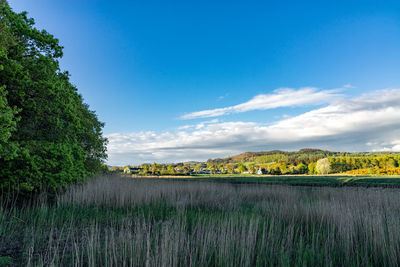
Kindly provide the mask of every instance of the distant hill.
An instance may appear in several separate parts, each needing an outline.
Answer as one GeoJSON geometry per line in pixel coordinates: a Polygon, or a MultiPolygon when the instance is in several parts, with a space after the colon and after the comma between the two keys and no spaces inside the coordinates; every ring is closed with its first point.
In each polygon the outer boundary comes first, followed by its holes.
{"type": "Polygon", "coordinates": [[[236,155],[231,156],[224,158],[209,159],[206,163],[216,164],[239,163],[251,162],[260,163],[264,163],[273,162],[284,159],[285,161],[295,163],[301,162],[306,163],[314,162],[321,158],[330,157],[361,157],[375,155],[397,154],[399,153],[387,152],[335,152],[313,148],[304,148],[297,151],[287,151],[277,150],[254,152],[246,152],[236,155]]]}
{"type": "Polygon", "coordinates": [[[205,162],[195,161],[186,161],[188,162],[183,162],[183,165],[186,166],[192,166],[200,164],[202,164],[205,162]]]}
{"type": "MultiPolygon", "coordinates": [[[[310,174],[308,175],[323,174],[337,174],[341,173],[355,175],[400,175],[400,152],[336,152],[312,148],[304,148],[297,151],[287,151],[277,150],[254,152],[246,152],[224,158],[209,159],[207,162],[189,161],[169,164],[142,164],[142,168],[141,175],[153,175],[157,174],[168,175],[216,174],[257,174],[282,175],[310,174]]],[[[123,171],[122,167],[114,168],[113,166],[112,170],[117,171],[123,171]]]]}

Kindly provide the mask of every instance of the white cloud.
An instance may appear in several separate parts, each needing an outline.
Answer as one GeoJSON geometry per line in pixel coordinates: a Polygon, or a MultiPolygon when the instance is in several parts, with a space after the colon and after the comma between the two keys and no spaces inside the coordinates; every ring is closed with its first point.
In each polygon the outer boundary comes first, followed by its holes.
{"type": "Polygon", "coordinates": [[[202,128],[207,124],[212,124],[217,123],[220,121],[217,119],[212,119],[214,120],[204,121],[203,122],[196,124],[186,125],[178,127],[178,130],[183,130],[194,129],[198,129],[202,128]]]}
{"type": "Polygon", "coordinates": [[[233,113],[238,113],[255,110],[264,110],[282,107],[288,107],[310,105],[318,105],[328,103],[339,96],[338,91],[340,90],[319,90],[318,88],[310,87],[305,87],[297,90],[290,88],[281,88],[276,90],[271,94],[261,94],[254,97],[250,100],[244,103],[233,106],[208,110],[199,111],[186,114],[181,117],[183,119],[190,119],[214,117],[225,115],[233,113]]]}
{"type": "Polygon", "coordinates": [[[393,148],[392,146],[391,150],[396,152],[400,152],[400,140],[395,140],[397,141],[393,142],[393,148]]]}
{"type": "Polygon", "coordinates": [[[159,134],[152,132],[145,132],[126,134],[112,134],[107,136],[110,142],[108,147],[110,164],[121,164],[151,162],[171,162],[191,160],[205,160],[209,158],[222,157],[246,151],[256,151],[274,149],[284,149],[291,150],[306,147],[314,147],[339,151],[364,151],[381,150],[400,151],[400,88],[390,90],[381,90],[355,98],[332,103],[328,106],[310,111],[294,117],[286,118],[272,124],[266,124],[251,122],[220,122],[216,120],[197,124],[187,128],[182,128],[176,132],[166,132],[159,134]]]}
{"type": "Polygon", "coordinates": [[[374,147],[372,150],[373,151],[379,151],[396,152],[400,152],[400,139],[387,143],[389,142],[377,143],[368,143],[369,146],[374,147]]]}

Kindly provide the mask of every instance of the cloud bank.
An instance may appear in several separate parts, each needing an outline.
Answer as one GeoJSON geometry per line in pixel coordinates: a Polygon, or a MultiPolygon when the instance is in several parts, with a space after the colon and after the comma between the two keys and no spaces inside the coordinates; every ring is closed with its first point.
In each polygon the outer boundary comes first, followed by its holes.
{"type": "Polygon", "coordinates": [[[110,142],[108,147],[109,163],[113,165],[136,164],[147,162],[172,162],[192,160],[205,160],[209,158],[222,157],[247,151],[255,151],[275,149],[283,149],[292,150],[307,147],[313,147],[341,151],[376,151],[380,150],[395,151],[400,151],[400,89],[378,91],[358,97],[335,102],[323,107],[292,117],[282,119],[272,124],[265,124],[253,122],[222,122],[215,120],[179,128],[176,132],[166,132],[158,134],[153,132],[144,132],[125,134],[115,133],[107,136],[110,142]]]}
{"type": "Polygon", "coordinates": [[[319,90],[318,88],[310,87],[305,87],[297,90],[290,88],[281,88],[274,91],[273,94],[261,94],[244,103],[228,107],[200,111],[186,114],[181,117],[183,119],[191,119],[215,117],[235,113],[240,113],[255,110],[263,110],[272,109],[280,107],[289,107],[311,105],[319,105],[331,102],[331,101],[339,96],[338,91],[340,90],[319,90]]]}

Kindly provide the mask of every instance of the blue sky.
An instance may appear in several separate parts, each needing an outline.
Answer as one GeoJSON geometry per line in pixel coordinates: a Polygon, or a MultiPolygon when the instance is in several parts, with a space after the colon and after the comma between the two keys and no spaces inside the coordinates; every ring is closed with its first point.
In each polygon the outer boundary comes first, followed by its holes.
{"type": "Polygon", "coordinates": [[[10,5],[17,11],[25,10],[35,19],[37,27],[45,29],[57,37],[65,48],[60,66],[71,73],[71,79],[90,106],[106,124],[103,132],[110,138],[109,163],[121,165],[148,162],[169,162],[185,160],[203,160],[209,158],[226,156],[245,151],[256,151],[280,148],[289,150],[312,146],[325,149],[353,151],[396,150],[400,148],[399,125],[397,114],[400,80],[400,2],[396,1],[150,1],[91,1],[9,0],[10,5]]]}

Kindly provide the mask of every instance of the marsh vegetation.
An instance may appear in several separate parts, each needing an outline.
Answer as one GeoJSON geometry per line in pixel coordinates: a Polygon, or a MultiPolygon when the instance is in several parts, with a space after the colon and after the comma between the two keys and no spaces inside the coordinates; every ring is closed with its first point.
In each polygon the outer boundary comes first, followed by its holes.
{"type": "Polygon", "coordinates": [[[400,261],[400,194],[397,188],[333,187],[302,187],[283,185],[237,184],[206,181],[188,181],[153,179],[135,179],[110,176],[95,179],[85,185],[77,186],[58,196],[54,203],[38,201],[29,205],[8,208],[4,198],[0,212],[0,255],[13,265],[42,266],[236,266],[270,266],[307,265],[342,266],[397,265],[400,261]]]}

